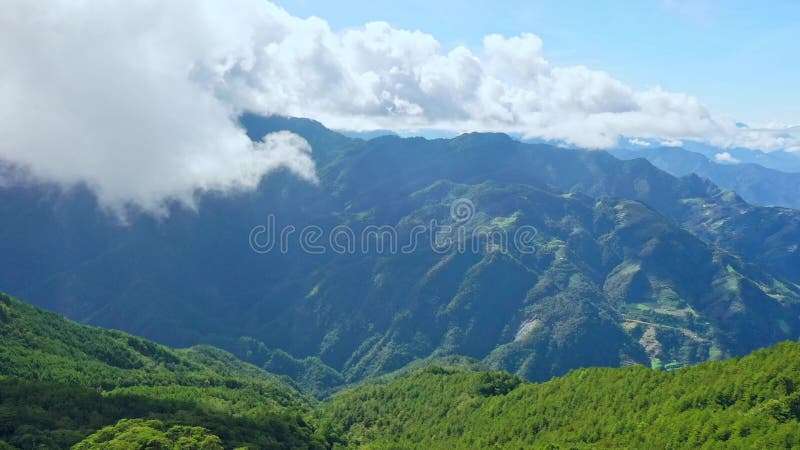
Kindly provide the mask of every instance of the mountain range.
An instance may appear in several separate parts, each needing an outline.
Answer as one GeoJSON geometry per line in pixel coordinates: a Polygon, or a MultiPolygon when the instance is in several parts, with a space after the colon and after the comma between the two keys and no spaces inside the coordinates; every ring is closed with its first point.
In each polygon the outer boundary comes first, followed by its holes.
{"type": "MultiPolygon", "coordinates": [[[[711,160],[732,163],[745,163],[756,164],[766,168],[791,173],[800,173],[800,153],[789,149],[779,149],[771,151],[764,151],[752,148],[736,147],[721,147],[702,142],[689,140],[672,142],[638,138],[620,140],[618,147],[623,150],[629,151],[652,150],[664,147],[667,148],[683,150],[702,155],[711,160]]],[[[800,132],[800,127],[788,128],[782,137],[788,137],[795,133],[800,132]]]]}
{"type": "Polygon", "coordinates": [[[472,133],[449,139],[378,137],[367,140],[343,136],[311,120],[245,115],[240,121],[254,141],[271,131],[289,130],[305,138],[312,146],[320,183],[313,184],[282,171],[264,179],[257,190],[228,196],[204,194],[193,211],[173,204],[168,219],[134,214],[123,224],[98,207],[89,189],[80,186],[68,191],[41,183],[0,187],[0,252],[9,263],[0,273],[3,289],[83,323],[124,330],[172,346],[216,345],[270,372],[290,376],[298,386],[322,398],[339,388],[400,369],[417,360],[465,356],[532,381],[542,381],[579,367],[645,364],[662,370],[739,355],[800,335],[800,212],[786,208],[757,206],[695,174],[675,177],[643,159],[621,160],[607,153],[521,143],[501,134],[472,133]],[[437,237],[423,232],[413,251],[379,251],[387,236],[373,233],[369,244],[352,251],[309,251],[294,239],[287,250],[254,248],[253,232],[267,226],[300,230],[317,227],[325,238],[339,225],[362,237],[369,230],[392,230],[401,238],[433,223],[444,227],[437,237]],[[512,237],[527,229],[527,247],[500,245],[480,235],[512,237]],[[442,251],[438,238],[454,244],[442,251]],[[468,208],[463,217],[454,205],[468,208]]]}
{"type": "MultiPolygon", "coordinates": [[[[771,169],[755,163],[737,161],[721,163],[713,161],[705,155],[680,148],[670,147],[652,148],[627,149],[623,148],[608,150],[611,154],[621,159],[645,158],[655,166],[671,174],[679,177],[688,175],[693,173],[706,178],[722,188],[734,191],[749,203],[765,206],[780,206],[800,209],[800,173],[771,169]]],[[[791,169],[791,165],[786,166],[791,169]]]]}

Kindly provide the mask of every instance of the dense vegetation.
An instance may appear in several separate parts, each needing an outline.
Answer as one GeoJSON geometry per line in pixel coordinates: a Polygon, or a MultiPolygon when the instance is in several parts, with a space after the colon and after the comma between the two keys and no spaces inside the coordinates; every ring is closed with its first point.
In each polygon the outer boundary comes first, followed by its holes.
{"type": "Polygon", "coordinates": [[[488,371],[478,360],[455,356],[418,360],[401,370],[345,390],[318,404],[271,374],[235,359],[231,354],[209,347],[175,350],[123,333],[79,325],[0,293],[0,448],[149,449],[182,449],[215,450],[223,448],[286,449],[317,448],[610,448],[792,448],[800,445],[800,344],[786,342],[739,359],[705,363],[669,372],[642,367],[579,369],[541,384],[532,384],[505,372],[488,371]]]}
{"type": "Polygon", "coordinates": [[[216,345],[267,371],[288,376],[321,398],[343,386],[398,369],[417,359],[464,355],[530,380],[545,380],[583,366],[616,366],[639,363],[670,370],[692,363],[743,354],[800,335],[800,211],[756,207],[694,175],[677,178],[642,160],[621,161],[606,153],[520,143],[502,134],[467,134],[451,139],[380,137],[367,141],[349,138],[308,120],[246,116],[241,120],[254,140],[276,129],[297,132],[311,143],[320,181],[316,186],[280,172],[265,179],[257,191],[222,198],[211,194],[198,198],[198,211],[173,210],[166,221],[132,215],[123,227],[98,209],[88,190],[62,192],[50,186],[0,186],[0,254],[15,262],[0,272],[0,286],[35,303],[85,323],[123,330],[172,346],[216,345]],[[299,249],[296,238],[290,251],[258,254],[249,247],[250,231],[274,213],[276,227],[317,225],[327,232],[344,223],[358,235],[369,226],[393,226],[403,246],[415,226],[428,224],[463,225],[468,234],[448,236],[473,251],[433,251],[426,234],[414,252],[387,254],[359,247],[353,254],[310,254],[299,249]],[[472,238],[470,232],[483,227],[512,236],[523,226],[536,228],[533,254],[507,251],[472,238]],[[469,199],[476,213],[462,224],[451,218],[450,205],[457,199],[469,199]]]}
{"type": "Polygon", "coordinates": [[[74,446],[73,450],[89,450],[103,447],[111,449],[118,448],[143,448],[193,450],[223,450],[222,442],[218,436],[211,434],[205,429],[201,427],[177,426],[167,427],[163,422],[156,420],[124,419],[112,426],[106,427],[93,434],[74,446]]]}
{"type": "Polygon", "coordinates": [[[116,440],[118,444],[132,438],[177,443],[179,449],[195,441],[199,448],[237,447],[262,448],[328,448],[326,440],[315,432],[305,419],[313,405],[306,397],[277,377],[236,359],[226,352],[208,347],[174,350],[124,333],[79,325],[53,313],[46,312],[0,293],[0,440],[18,448],[67,448],[86,438],[78,448],[129,448],[122,446],[103,447],[101,443],[116,440]],[[117,420],[148,419],[136,422],[117,420]]]}
{"type": "Polygon", "coordinates": [[[355,446],[374,449],[574,448],[797,448],[800,444],[800,343],[783,343],[740,359],[707,363],[667,373],[641,367],[580,369],[542,384],[530,384],[505,373],[431,367],[387,384],[368,385],[337,395],[322,410],[323,423],[330,433],[339,434],[355,446]]]}

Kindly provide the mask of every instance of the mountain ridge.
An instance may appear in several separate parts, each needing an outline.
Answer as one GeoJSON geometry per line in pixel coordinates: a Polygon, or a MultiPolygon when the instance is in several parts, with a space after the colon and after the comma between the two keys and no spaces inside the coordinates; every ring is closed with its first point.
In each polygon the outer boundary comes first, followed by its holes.
{"type": "Polygon", "coordinates": [[[800,174],[769,168],[750,162],[740,162],[721,164],[702,154],[675,147],[662,147],[660,148],[628,149],[613,149],[608,152],[621,159],[645,158],[659,168],[677,176],[682,176],[693,173],[707,178],[719,186],[736,192],[748,202],[763,206],[780,206],[794,208],[800,207],[800,174]]]}
{"type": "Polygon", "coordinates": [[[224,198],[212,195],[200,199],[197,212],[177,210],[164,222],[141,217],[125,227],[110,224],[82,200],[63,196],[53,200],[29,190],[21,203],[18,190],[0,190],[8,234],[24,237],[0,240],[1,251],[35,270],[18,279],[14,272],[1,274],[3,283],[17,293],[77,319],[138,333],[172,345],[215,344],[263,367],[301,379],[321,396],[342,385],[398,369],[416,359],[462,353],[537,381],[587,364],[618,365],[631,362],[673,367],[741,353],[798,335],[797,315],[800,253],[790,248],[800,234],[800,213],[789,209],[756,207],[694,174],[676,179],[644,160],[620,161],[607,153],[524,144],[499,134],[466,134],[453,139],[382,137],[367,141],[343,136],[305,119],[248,117],[244,122],[254,140],[273,130],[296,131],[313,145],[320,183],[310,185],[283,171],[264,179],[257,191],[224,198]],[[436,223],[454,225],[450,207],[459,199],[468,199],[476,209],[465,230],[486,226],[511,233],[524,225],[537,229],[534,255],[496,252],[481,244],[478,253],[440,255],[431,250],[429,238],[412,254],[310,254],[299,252],[256,254],[247,241],[252,229],[272,214],[279,226],[333,228],[344,223],[357,233],[371,226],[389,226],[406,236],[414,226],[436,223]],[[613,343],[595,353],[593,335],[613,343]],[[49,261],[50,254],[62,255],[63,260],[49,261]]]}

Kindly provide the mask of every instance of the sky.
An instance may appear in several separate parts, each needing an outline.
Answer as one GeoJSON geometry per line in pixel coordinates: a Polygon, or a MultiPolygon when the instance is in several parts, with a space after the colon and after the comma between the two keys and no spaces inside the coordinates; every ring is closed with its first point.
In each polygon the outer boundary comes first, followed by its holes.
{"type": "Polygon", "coordinates": [[[546,56],[555,64],[565,65],[581,64],[610,73],[627,84],[640,89],[658,84],[669,91],[687,92],[701,99],[710,109],[754,123],[800,124],[800,24],[800,2],[792,0],[753,1],[727,0],[606,0],[602,1],[548,0],[461,1],[449,0],[363,1],[279,0],[278,4],[300,17],[317,16],[326,19],[334,29],[354,27],[370,21],[385,21],[397,27],[428,32],[447,46],[466,45],[477,48],[485,35],[496,33],[511,36],[526,32],[542,37],[546,56]]]}
{"type": "Polygon", "coordinates": [[[504,2],[405,1],[401,2],[218,0],[50,1],[7,0],[0,16],[0,169],[0,185],[31,181],[90,187],[104,207],[116,212],[135,207],[159,215],[174,201],[194,208],[199,192],[233,192],[254,189],[264,175],[284,167],[312,183],[317,181],[312,147],[301,137],[285,131],[269,135],[259,142],[251,142],[237,120],[243,112],[313,118],[331,128],[350,131],[391,130],[406,134],[493,131],[592,149],[609,149],[622,142],[677,146],[692,140],[721,148],[800,151],[798,32],[799,2],[750,2],[699,0],[504,2]]]}

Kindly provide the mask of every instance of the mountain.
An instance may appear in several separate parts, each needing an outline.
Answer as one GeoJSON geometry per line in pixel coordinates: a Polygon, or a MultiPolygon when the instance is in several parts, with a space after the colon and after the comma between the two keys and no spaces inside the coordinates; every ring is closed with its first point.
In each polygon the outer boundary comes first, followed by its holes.
{"type": "Polygon", "coordinates": [[[606,153],[521,143],[501,134],[466,134],[449,140],[382,136],[368,141],[344,136],[309,120],[246,115],[241,120],[253,140],[275,130],[290,130],[306,138],[313,147],[320,183],[310,184],[282,171],[263,180],[257,191],[224,197],[212,194],[199,197],[197,212],[174,207],[166,220],[135,215],[121,225],[98,208],[90,192],[80,187],[66,192],[47,185],[16,185],[0,189],[0,253],[15,263],[0,272],[0,286],[81,322],[120,329],[175,346],[214,344],[270,372],[287,375],[320,397],[342,386],[393,371],[419,359],[463,355],[531,380],[545,380],[578,367],[644,364],[670,369],[707,360],[733,356],[800,335],[800,211],[755,206],[697,176],[674,177],[642,159],[622,161],[606,153]],[[265,227],[287,232],[286,251],[278,244],[266,252],[265,227]],[[352,232],[353,250],[329,242],[333,231],[352,232]],[[310,244],[299,239],[303,232],[322,233],[310,244]]]}
{"type": "Polygon", "coordinates": [[[800,208],[800,173],[790,173],[764,167],[758,164],[745,162],[723,164],[714,162],[704,155],[679,148],[663,147],[662,148],[624,149],[615,149],[608,152],[621,159],[645,158],[657,167],[673,175],[681,177],[693,173],[706,178],[722,188],[734,191],[749,203],[760,205],[800,208]]]}
{"type": "Polygon", "coordinates": [[[431,367],[389,382],[366,385],[335,396],[329,404],[322,405],[323,426],[329,433],[343,437],[355,448],[429,449],[518,448],[574,449],[602,448],[796,448],[800,443],[800,344],[787,342],[740,359],[707,363],[667,373],[636,367],[609,369],[582,369],[541,384],[530,384],[505,373],[468,371],[444,367],[431,367]]]}
{"type": "MultiPolygon", "coordinates": [[[[698,142],[687,141],[683,143],[683,147],[691,152],[700,153],[710,158],[714,158],[717,154],[725,152],[729,153],[733,158],[741,162],[757,164],[764,167],[785,172],[796,173],[800,173],[800,153],[793,151],[779,150],[767,152],[746,148],[721,148],[698,142]]],[[[800,128],[795,127],[789,131],[796,133],[800,132],[800,128]]]]}
{"type": "MultiPolygon", "coordinates": [[[[770,151],[764,151],[750,148],[738,147],[721,147],[698,141],[685,140],[676,145],[655,139],[633,138],[631,139],[621,139],[617,148],[612,150],[612,154],[618,150],[629,152],[657,150],[661,147],[686,151],[704,156],[712,161],[716,161],[720,154],[727,153],[730,157],[729,161],[736,161],[740,163],[755,164],[768,169],[776,170],[787,173],[800,173],[800,151],[782,149],[770,151]]],[[[800,131],[800,127],[795,127],[785,131],[796,134],[800,131]]]]}
{"type": "Polygon", "coordinates": [[[75,448],[140,448],[121,445],[125,440],[124,432],[134,426],[138,442],[145,437],[142,426],[152,430],[147,448],[156,448],[151,440],[178,443],[180,448],[216,449],[249,446],[253,448],[326,448],[330,445],[302,419],[312,410],[313,402],[281,378],[239,360],[229,353],[207,346],[176,350],[124,333],[76,324],[56,314],[42,310],[0,293],[0,448],[68,448],[102,427],[109,427],[75,448]]]}

